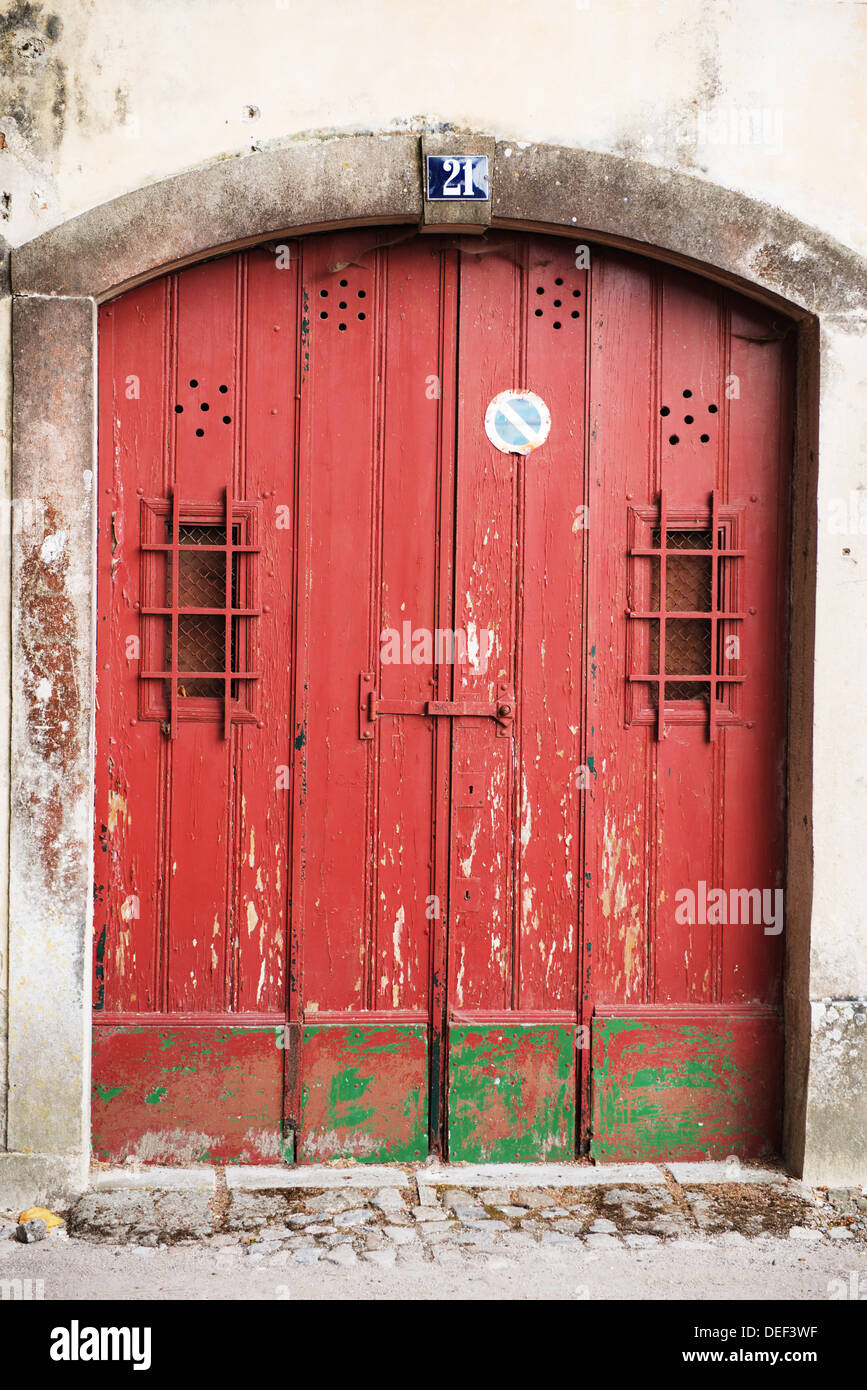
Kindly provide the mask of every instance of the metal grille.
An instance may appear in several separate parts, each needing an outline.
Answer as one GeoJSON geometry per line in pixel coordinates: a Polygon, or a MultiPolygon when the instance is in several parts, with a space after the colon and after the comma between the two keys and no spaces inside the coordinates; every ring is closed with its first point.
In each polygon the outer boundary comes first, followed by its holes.
{"type": "Polygon", "coordinates": [[[743,552],[726,547],[727,528],[720,524],[717,493],[710,494],[710,516],[697,526],[669,525],[666,498],[660,493],[658,524],[650,528],[650,546],[633,546],[630,555],[650,560],[652,573],[647,611],[629,611],[629,617],[650,623],[646,672],[630,673],[629,680],[648,684],[656,711],[657,737],[664,738],[666,706],[672,703],[701,700],[707,705],[709,739],[715,738],[719,694],[726,684],[743,682],[744,676],[730,673],[721,657],[722,641],[728,623],[742,620],[743,614],[727,610],[721,601],[724,565],[743,558],[743,552]]]}
{"type": "MultiPolygon", "coordinates": [[[[666,609],[667,613],[710,611],[712,596],[711,559],[707,556],[671,553],[712,547],[710,530],[686,530],[669,527],[667,535],[666,587],[666,609]]],[[[710,672],[711,623],[672,617],[667,623],[666,656],[666,675],[698,675],[710,672]]],[[[708,700],[709,688],[676,681],[666,683],[664,697],[667,701],[708,700]]],[[[659,623],[652,623],[650,638],[650,669],[659,672],[659,623]]],[[[653,561],[650,608],[658,612],[660,604],[659,579],[659,561],[653,561]]],[[[658,548],[660,531],[656,527],[652,533],[652,544],[658,548]]],[[[653,686],[654,704],[659,689],[653,686]]]]}
{"type": "Polygon", "coordinates": [[[196,699],[205,702],[222,701],[223,735],[227,738],[231,721],[248,713],[235,707],[242,684],[259,679],[259,673],[241,668],[244,643],[241,622],[261,614],[250,598],[251,582],[247,586],[248,607],[241,607],[241,565],[254,562],[260,546],[242,541],[242,525],[233,520],[233,510],[245,504],[234,504],[226,490],[223,522],[208,523],[190,517],[208,509],[172,500],[166,511],[162,541],[141,540],[142,552],[165,556],[164,581],[159,602],[142,605],[143,618],[163,618],[165,629],[161,669],[142,671],[144,680],[162,680],[170,709],[169,731],[172,738],[177,737],[180,702],[196,699]]]}
{"type": "MultiPolygon", "coordinates": [[[[226,546],[226,531],[223,525],[185,525],[179,527],[179,544],[196,548],[179,552],[179,609],[225,609],[226,553],[204,547],[226,546]]],[[[223,614],[178,613],[178,671],[222,671],[225,666],[225,623],[223,614]]],[[[179,698],[220,698],[223,693],[222,680],[189,679],[178,683],[179,698]]],[[[172,556],[170,552],[167,557],[165,602],[170,606],[172,591],[172,556]]],[[[232,555],[232,606],[237,607],[238,555],[232,555]]],[[[233,617],[231,626],[232,660],[233,668],[237,641],[238,619],[233,617]]],[[[165,651],[166,666],[171,664],[171,627],[167,625],[165,651]]],[[[239,527],[233,526],[233,543],[241,541],[239,527]]],[[[167,540],[171,540],[171,526],[166,524],[167,540]]]]}

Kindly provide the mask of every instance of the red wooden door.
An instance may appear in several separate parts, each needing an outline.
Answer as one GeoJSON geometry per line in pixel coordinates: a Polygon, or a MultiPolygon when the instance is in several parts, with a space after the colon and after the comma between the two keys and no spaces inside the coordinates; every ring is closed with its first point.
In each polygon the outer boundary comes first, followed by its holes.
{"type": "Polygon", "coordinates": [[[297,288],[294,275],[275,275],[272,257],[231,257],[142,287],[102,309],[100,319],[98,677],[95,884],[93,1147],[97,1156],[137,1155],[152,1162],[203,1159],[277,1160],[280,1155],[284,1052],[276,1046],[275,1025],[286,1016],[288,919],[288,750],[292,733],[291,638],[293,619],[292,469],[296,435],[297,288]]]}
{"type": "Polygon", "coordinates": [[[779,937],[753,925],[709,926],[698,886],[774,890],[781,884],[785,609],[785,483],[788,413],[785,349],[763,312],[696,282],[608,252],[578,270],[569,242],[496,233],[487,247],[363,229],[226,258],[136,290],[101,311],[94,1146],[98,1156],[249,1161],[421,1159],[432,1145],[464,1160],[567,1158],[588,1142],[598,1157],[774,1149],[779,1121],[779,937]],[[484,432],[487,403],[510,387],[535,391],[552,415],[549,440],[527,457],[497,451],[484,432]]]}
{"type": "Polygon", "coordinates": [[[585,946],[592,1006],[592,1064],[585,1072],[583,1133],[596,1159],[763,1155],[779,1148],[782,1065],[781,999],[784,923],[786,702],[789,485],[791,473],[791,364],[785,322],[744,299],[682,274],[610,252],[596,261],[593,278],[589,445],[591,509],[588,632],[588,755],[596,772],[587,805],[585,946]]]}
{"type": "Polygon", "coordinates": [[[459,722],[454,731],[453,869],[449,941],[448,1076],[448,1136],[450,1156],[469,1160],[570,1158],[575,1152],[576,1029],[578,1020],[579,907],[584,588],[586,271],[577,269],[570,244],[538,238],[508,238],[500,255],[462,256],[460,312],[456,556],[456,625],[494,634],[488,673],[456,673],[462,688],[478,698],[502,681],[515,698],[515,724],[508,739],[480,721],[459,722]],[[507,388],[530,389],[544,401],[553,420],[548,442],[527,456],[500,453],[485,435],[487,403],[507,388]],[[468,806],[459,778],[481,779],[482,796],[468,806]]]}
{"type": "Polygon", "coordinates": [[[362,1159],[423,1157],[428,1150],[428,1085],[436,996],[443,986],[444,877],[447,871],[449,729],[422,713],[425,702],[446,692],[444,663],[412,635],[452,627],[453,438],[456,264],[413,238],[383,254],[366,251],[374,240],[394,240],[365,231],[318,238],[305,245],[303,271],[307,337],[302,372],[299,525],[303,595],[300,601],[296,677],[298,706],[293,777],[294,1018],[300,1059],[287,1094],[288,1119],[299,1135],[298,1157],[310,1161],[340,1153],[362,1159]],[[371,715],[370,699],[412,707],[412,712],[371,715]],[[390,631],[400,639],[393,655],[382,641],[390,631]]]}

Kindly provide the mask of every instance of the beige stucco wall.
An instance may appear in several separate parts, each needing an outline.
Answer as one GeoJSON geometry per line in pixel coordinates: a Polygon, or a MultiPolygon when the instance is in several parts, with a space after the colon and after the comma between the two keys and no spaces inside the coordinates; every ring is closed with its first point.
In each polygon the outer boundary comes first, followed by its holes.
{"type": "Polygon", "coordinates": [[[615,152],[688,171],[771,202],[867,251],[867,183],[863,178],[867,6],[845,0],[438,0],[121,0],[60,0],[56,5],[16,5],[35,16],[16,25],[6,18],[2,57],[15,60],[3,113],[27,112],[6,124],[1,187],[13,197],[6,233],[13,244],[129,189],[211,159],[235,155],[312,129],[383,130],[449,122],[504,137],[615,152]]]}
{"type": "MultiPolygon", "coordinates": [[[[867,124],[867,6],[847,0],[472,0],[243,0],[61,0],[55,5],[13,1],[0,17],[0,236],[15,247],[118,195],[212,161],[231,160],[292,141],[306,132],[426,130],[448,122],[521,144],[541,142],[616,154],[743,192],[867,255],[867,180],[863,178],[867,124]]],[[[812,1177],[840,1181],[867,1176],[863,1152],[854,1156],[865,1096],[853,1081],[867,1045],[864,1009],[831,1002],[867,998],[867,912],[862,885],[867,822],[867,624],[865,620],[866,530],[844,535],[827,520],[835,502],[867,488],[867,325],[860,310],[822,326],[814,794],[814,887],[810,997],[814,1014],[814,1125],[822,1126],[823,1104],[853,1114],[851,1135],[817,1147],[812,1177]]],[[[0,323],[0,477],[7,478],[8,317],[0,323]]],[[[8,642],[0,637],[0,760],[8,747],[8,642]]],[[[8,550],[0,540],[0,633],[8,632],[8,550]]],[[[645,209],[634,207],[635,234],[640,238],[645,209]]],[[[0,823],[0,875],[4,876],[5,829],[0,823]]],[[[7,954],[0,948],[0,989],[7,954]]]]}

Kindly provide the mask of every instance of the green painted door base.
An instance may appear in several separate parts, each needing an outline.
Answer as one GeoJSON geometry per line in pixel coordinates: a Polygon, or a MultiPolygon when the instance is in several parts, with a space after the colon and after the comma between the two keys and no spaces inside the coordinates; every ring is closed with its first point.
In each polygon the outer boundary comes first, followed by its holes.
{"type": "Polygon", "coordinates": [[[449,1036],[449,1158],[453,1161],[482,1162],[524,1162],[565,1161],[575,1158],[575,1029],[573,1025],[546,1024],[451,1024],[449,1036]]]}
{"type": "Polygon", "coordinates": [[[221,1162],[251,1164],[285,1162],[281,1139],[283,1064],[279,1026],[178,1026],[132,1024],[93,1026],[92,1152],[96,1159],[117,1163],[130,1159],[160,1164],[221,1162]]]}
{"type": "Polygon", "coordinates": [[[642,1161],[723,1158],[735,1153],[740,1159],[765,1158],[779,1152],[782,1096],[782,1021],[777,1011],[763,1006],[733,1008],[722,1005],[717,1009],[691,1015],[650,1006],[636,1008],[633,1015],[596,1016],[592,1023],[592,1128],[591,1155],[598,1161],[642,1161]]]}
{"type": "Polygon", "coordinates": [[[363,1163],[418,1162],[428,1154],[428,1066],[427,1029],[426,1025],[379,1025],[325,1024],[304,1026],[302,1033],[302,1111],[296,1158],[304,1164],[340,1157],[363,1163]]]}

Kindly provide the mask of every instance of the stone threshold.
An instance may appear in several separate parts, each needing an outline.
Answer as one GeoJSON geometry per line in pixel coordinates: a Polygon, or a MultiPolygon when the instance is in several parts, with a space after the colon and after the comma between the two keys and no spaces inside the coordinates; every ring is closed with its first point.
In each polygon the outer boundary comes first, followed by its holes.
{"type": "MultiPolygon", "coordinates": [[[[414,1180],[420,1189],[440,1187],[475,1189],[509,1187],[570,1188],[606,1186],[612,1184],[664,1184],[667,1172],[680,1184],[759,1183],[785,1184],[790,1180],[782,1168],[743,1167],[725,1161],[688,1162],[590,1165],[582,1164],[525,1164],[435,1165],[406,1168],[374,1164],[340,1169],[327,1165],[306,1165],[295,1169],[270,1166],[227,1165],[224,1170],[227,1189],[252,1191],[310,1189],[379,1190],[383,1188],[407,1189],[414,1180]]],[[[136,1168],[124,1167],[91,1169],[90,1190],[216,1190],[218,1168],[208,1165],[192,1168],[153,1165],[136,1168]]]]}

